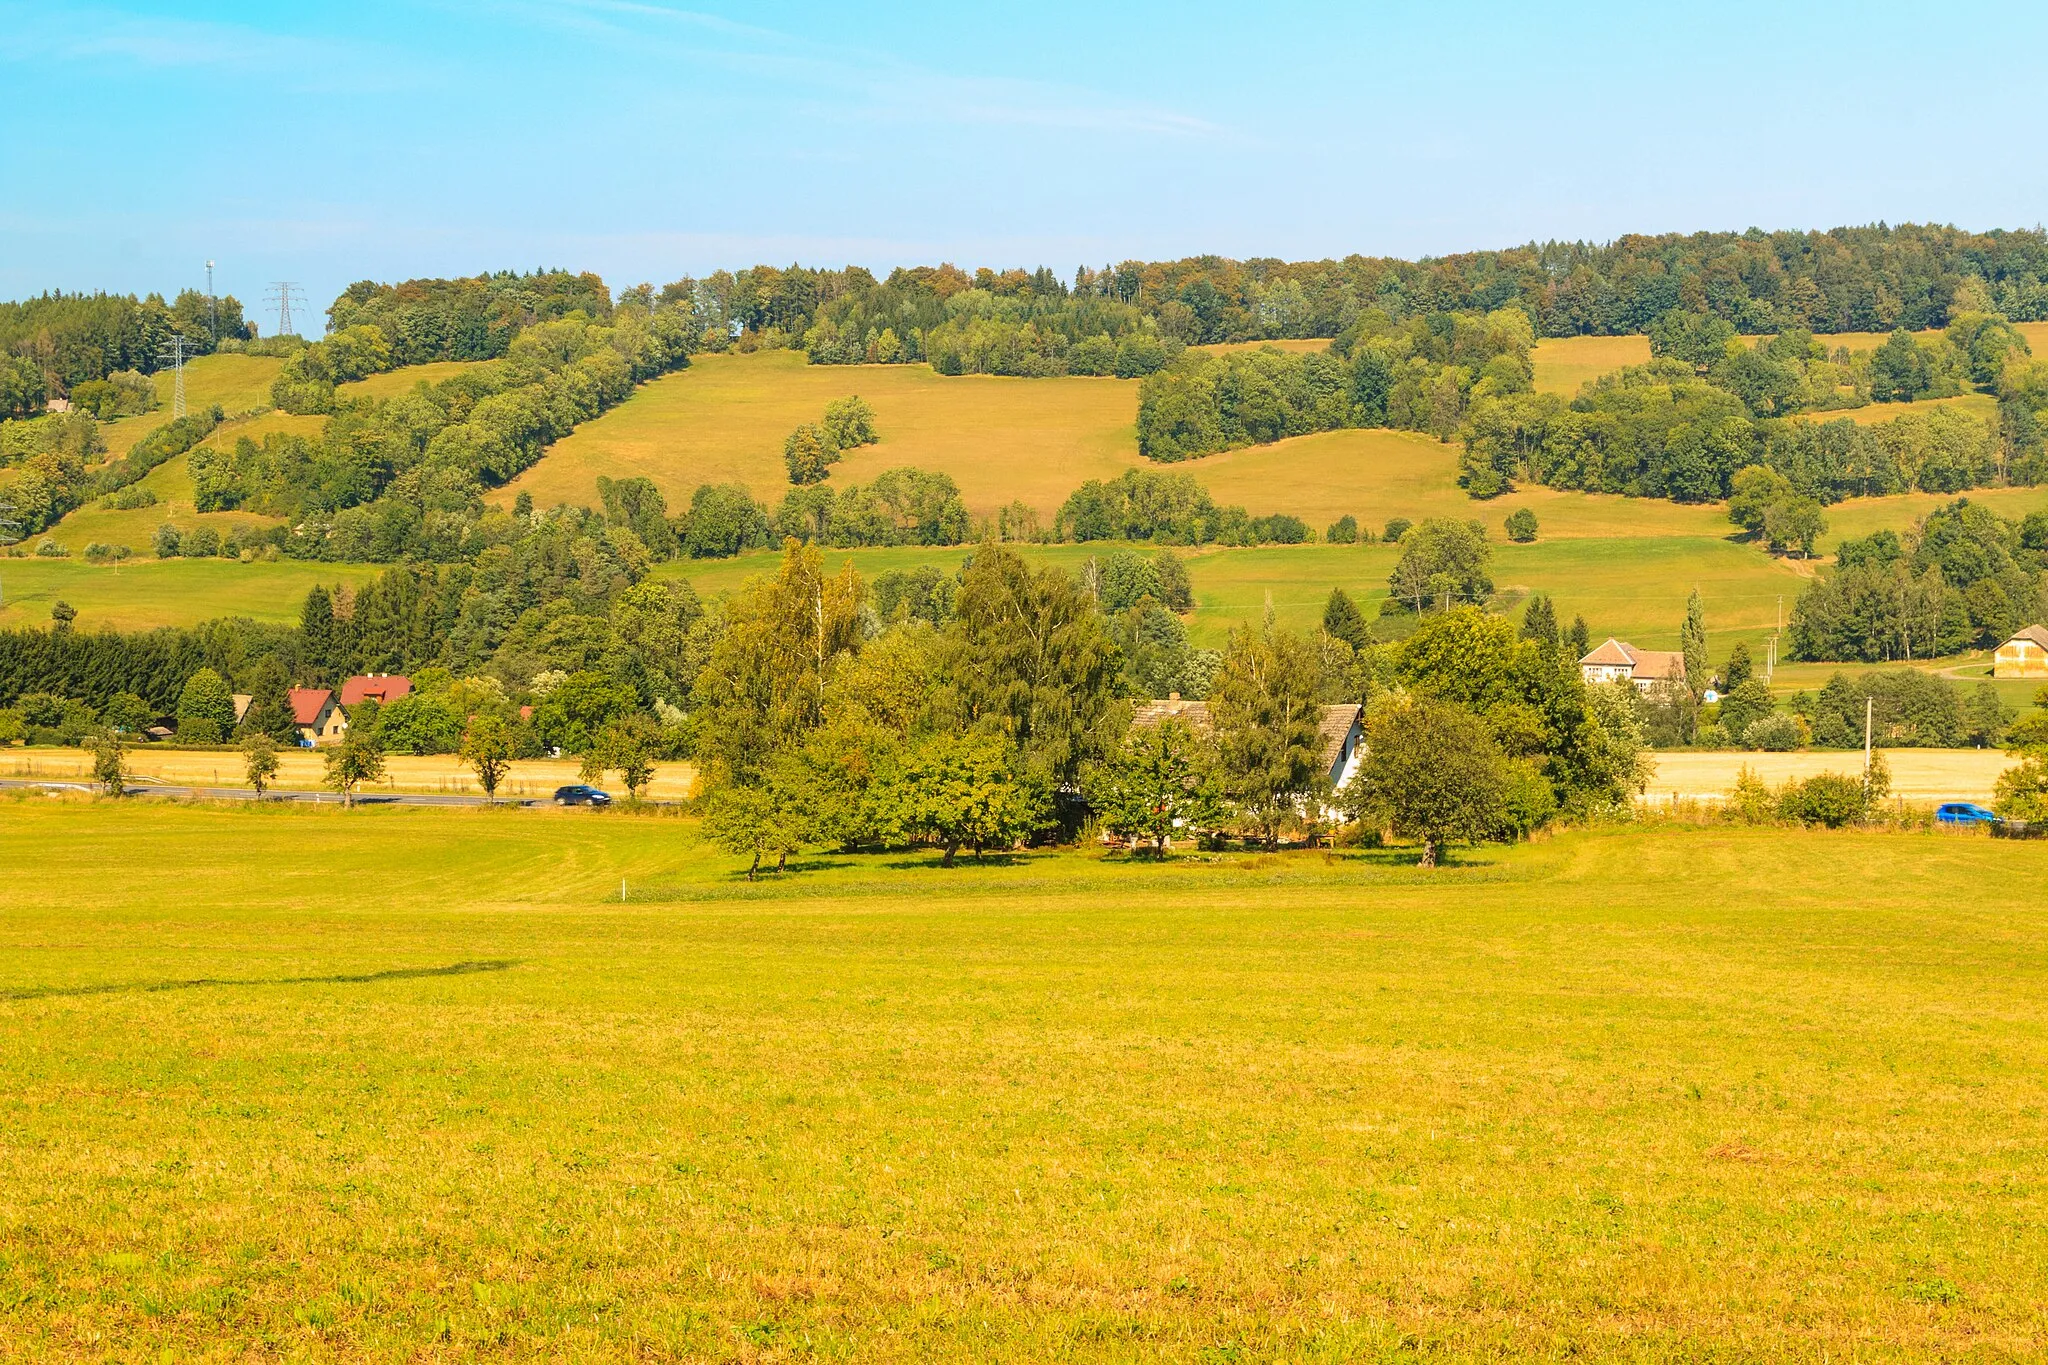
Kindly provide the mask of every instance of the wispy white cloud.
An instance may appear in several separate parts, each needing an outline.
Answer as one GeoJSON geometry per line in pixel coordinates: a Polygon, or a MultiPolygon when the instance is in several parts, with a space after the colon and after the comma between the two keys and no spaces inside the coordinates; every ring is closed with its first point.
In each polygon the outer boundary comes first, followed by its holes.
{"type": "Polygon", "coordinates": [[[663,58],[690,61],[764,79],[777,90],[815,105],[828,95],[842,97],[829,111],[832,116],[886,122],[929,121],[1241,141],[1242,135],[1197,115],[1056,82],[938,71],[885,52],[819,44],[797,36],[688,9],[635,0],[485,0],[492,12],[568,29],[617,45],[643,62],[663,58]]]}
{"type": "Polygon", "coordinates": [[[247,25],[139,14],[109,8],[58,10],[47,7],[0,3],[0,60],[68,62],[91,66],[120,66],[156,69],[206,68],[267,79],[288,90],[303,91],[343,88],[362,93],[399,88],[419,78],[416,61],[354,42],[271,32],[247,25]]]}

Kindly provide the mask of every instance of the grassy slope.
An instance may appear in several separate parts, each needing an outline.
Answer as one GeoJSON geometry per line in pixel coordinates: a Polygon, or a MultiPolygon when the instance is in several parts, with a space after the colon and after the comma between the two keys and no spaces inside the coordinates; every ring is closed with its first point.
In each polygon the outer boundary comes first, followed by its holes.
{"type": "Polygon", "coordinates": [[[389,398],[408,393],[419,383],[436,384],[483,362],[463,361],[435,362],[388,371],[357,381],[337,386],[337,396],[343,398],[389,398]]]}
{"type": "Polygon", "coordinates": [[[94,566],[75,559],[0,559],[0,591],[4,591],[4,606],[0,606],[0,626],[41,626],[47,624],[52,603],[62,599],[79,611],[79,628],[145,629],[162,625],[187,626],[223,616],[244,616],[261,621],[296,621],[306,592],[315,584],[358,583],[382,571],[385,566],[324,564],[287,561],[247,564],[219,559],[158,561],[146,558],[120,565],[94,566]]]}
{"type": "MultiPolygon", "coordinates": [[[[125,510],[104,509],[95,501],[70,514],[52,529],[49,536],[76,553],[92,542],[127,546],[147,555],[155,528],[166,523],[185,529],[210,524],[223,533],[234,527],[276,525],[281,519],[241,511],[200,513],[194,510],[195,491],[188,454],[175,457],[148,474],[139,484],[158,495],[157,505],[125,510]]],[[[326,419],[321,416],[298,416],[274,411],[223,424],[202,446],[228,447],[244,436],[260,442],[270,432],[286,432],[310,438],[318,435],[326,419]]]]}
{"type": "Polygon", "coordinates": [[[437,811],[261,811],[34,802],[0,818],[0,862],[39,873],[0,883],[0,1103],[9,1117],[0,1142],[0,1324],[23,1358],[190,1357],[929,1360],[2004,1359],[2033,1355],[2048,1329],[2048,1221],[2037,1157],[2048,1137],[2048,974],[2035,925],[2048,848],[1959,837],[1712,832],[1569,836],[1428,876],[1367,856],[1123,867],[1069,854],[980,869],[845,863],[748,894],[678,820],[437,811]],[[109,883],[104,850],[148,847],[109,883]]]}
{"type": "Polygon", "coordinates": [[[788,486],[781,445],[795,425],[820,419],[829,400],[856,393],[874,405],[881,443],[849,453],[834,470],[834,483],[862,482],[881,470],[906,464],[945,470],[957,480],[972,510],[984,514],[1020,497],[1048,518],[1074,487],[1089,478],[1111,477],[1135,463],[1136,382],[1092,378],[1014,379],[981,376],[941,377],[923,366],[810,366],[795,352],[700,356],[687,372],[653,381],[619,407],[576,431],[500,495],[505,502],[524,489],[543,507],[566,501],[596,505],[596,475],[651,477],[674,506],[682,506],[700,483],[738,480],[763,501],[774,503],[788,486]]]}
{"type": "MultiPolygon", "coordinates": [[[[198,410],[217,403],[230,415],[271,408],[270,385],[284,362],[278,357],[222,354],[201,357],[186,364],[187,409],[198,410]]],[[[167,370],[153,376],[161,406],[152,412],[105,425],[102,429],[111,455],[125,454],[138,438],[170,419],[174,376],[167,370]]]]}

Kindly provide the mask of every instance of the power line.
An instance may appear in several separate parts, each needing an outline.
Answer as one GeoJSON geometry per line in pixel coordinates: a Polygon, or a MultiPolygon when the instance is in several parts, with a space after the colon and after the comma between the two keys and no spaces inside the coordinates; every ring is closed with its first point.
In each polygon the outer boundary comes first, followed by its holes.
{"type": "Polygon", "coordinates": [[[183,418],[186,414],[185,381],[184,368],[188,354],[188,341],[181,333],[173,333],[162,345],[160,356],[162,362],[169,365],[174,371],[172,414],[174,420],[183,418]]]}
{"type": "Polygon", "coordinates": [[[306,308],[304,293],[294,281],[275,281],[269,286],[266,297],[268,303],[277,310],[278,318],[278,336],[294,334],[291,310],[295,302],[303,312],[306,308]]]}

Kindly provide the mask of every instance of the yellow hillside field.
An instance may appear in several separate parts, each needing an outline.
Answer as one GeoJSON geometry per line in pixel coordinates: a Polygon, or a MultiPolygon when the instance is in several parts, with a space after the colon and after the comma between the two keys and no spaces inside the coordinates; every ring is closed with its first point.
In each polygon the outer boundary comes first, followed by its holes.
{"type": "Polygon", "coordinates": [[[557,443],[541,462],[499,493],[500,502],[529,491],[537,504],[596,503],[595,477],[650,477],[676,508],[702,483],[741,481],[763,502],[778,501],[788,484],[782,457],[783,441],[797,424],[819,420],[828,401],[857,393],[874,407],[880,443],[847,453],[833,471],[834,483],[862,482],[883,469],[907,465],[943,470],[956,479],[971,510],[982,515],[1020,498],[1047,516],[1085,479],[1112,477],[1138,462],[1135,447],[1136,381],[1081,377],[1041,379],[938,375],[925,366],[812,366],[795,351],[765,351],[747,355],[700,355],[687,371],[648,383],[627,402],[557,443]]]}

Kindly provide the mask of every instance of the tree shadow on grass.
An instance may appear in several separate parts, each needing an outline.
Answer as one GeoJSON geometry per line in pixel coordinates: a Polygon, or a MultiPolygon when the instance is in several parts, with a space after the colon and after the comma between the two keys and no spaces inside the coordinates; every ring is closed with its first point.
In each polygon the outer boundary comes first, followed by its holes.
{"type": "Polygon", "coordinates": [[[0,990],[0,1002],[62,997],[76,997],[123,993],[151,993],[207,987],[278,986],[320,984],[367,984],[387,981],[442,977],[504,971],[519,964],[517,960],[463,961],[439,967],[390,969],[379,972],[281,978],[201,978],[175,981],[128,983],[65,987],[55,986],[0,990]]]}

